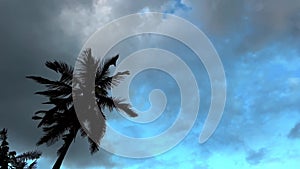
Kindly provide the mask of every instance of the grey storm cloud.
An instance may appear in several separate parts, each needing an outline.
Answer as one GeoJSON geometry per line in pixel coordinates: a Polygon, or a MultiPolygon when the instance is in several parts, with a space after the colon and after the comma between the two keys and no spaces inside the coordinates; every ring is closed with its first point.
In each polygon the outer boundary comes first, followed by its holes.
{"type": "Polygon", "coordinates": [[[2,78],[0,86],[1,88],[1,127],[8,127],[11,135],[15,135],[21,138],[15,140],[21,140],[27,144],[27,138],[30,143],[34,135],[31,126],[35,126],[30,119],[33,112],[37,107],[36,104],[40,102],[31,94],[38,88],[35,86],[24,77],[27,75],[37,73],[43,73],[43,63],[51,57],[58,59],[60,56],[69,57],[74,53],[78,52],[75,45],[69,42],[75,41],[70,37],[65,37],[61,34],[61,30],[55,28],[55,16],[60,10],[62,4],[60,4],[54,1],[49,2],[33,1],[5,1],[0,1],[0,19],[2,23],[0,28],[1,36],[0,44],[1,52],[1,70],[2,78]]]}
{"type": "MultiPolygon", "coordinates": [[[[52,164],[56,158],[56,151],[60,143],[50,148],[45,146],[35,147],[35,144],[42,135],[41,129],[37,129],[37,123],[32,121],[31,117],[35,111],[48,108],[41,102],[47,101],[43,97],[32,94],[37,91],[43,90],[43,87],[25,78],[28,75],[39,75],[56,79],[55,73],[46,69],[44,63],[49,60],[59,60],[64,61],[72,65],[75,61],[84,40],[102,24],[120,16],[140,11],[146,6],[152,9],[160,10],[161,6],[164,2],[159,1],[151,2],[143,0],[135,3],[121,1],[110,1],[105,5],[108,7],[114,6],[110,17],[97,25],[97,20],[93,20],[98,14],[95,5],[96,1],[67,0],[63,1],[58,0],[50,1],[28,0],[29,1],[15,0],[4,0],[0,2],[0,21],[1,19],[0,34],[1,64],[0,68],[2,79],[0,84],[1,92],[0,104],[1,108],[0,128],[8,128],[11,145],[16,151],[30,150],[36,148],[43,151],[43,157],[47,159],[52,164]],[[78,10],[83,9],[87,14],[80,18],[71,18],[78,10]],[[92,27],[91,31],[86,33],[82,32],[83,27],[92,27]]],[[[78,137],[76,143],[72,145],[70,152],[67,156],[66,165],[76,168],[81,166],[92,165],[114,166],[114,164],[110,159],[112,155],[104,151],[99,152],[91,157],[86,144],[86,140],[82,140],[78,137]],[[91,161],[86,159],[92,159],[91,161]]]]}
{"type": "MultiPolygon", "coordinates": [[[[45,100],[41,97],[32,95],[38,90],[42,90],[42,86],[38,85],[24,77],[27,75],[40,75],[55,78],[55,73],[46,70],[44,63],[48,60],[53,60],[55,59],[65,61],[71,64],[75,61],[76,56],[80,49],[80,44],[76,37],[72,37],[64,34],[61,28],[57,26],[57,19],[64,8],[69,7],[73,5],[90,6],[86,1],[46,1],[32,0],[28,1],[4,0],[0,2],[0,18],[1,22],[0,31],[1,66],[0,67],[2,78],[0,85],[1,91],[0,105],[1,109],[0,128],[8,128],[9,139],[12,147],[18,151],[35,149],[35,144],[42,135],[41,130],[36,128],[37,123],[32,121],[31,118],[34,112],[40,109],[48,108],[40,104],[45,100]]],[[[43,157],[51,157],[51,164],[56,154],[56,150],[51,148],[46,148],[42,146],[43,157]]]]}
{"type": "Polygon", "coordinates": [[[191,19],[197,23],[197,21],[199,25],[209,36],[217,36],[224,39],[228,38],[231,42],[235,40],[237,44],[236,48],[241,52],[249,51],[253,51],[261,49],[266,45],[273,41],[277,41],[280,39],[293,36],[295,40],[299,39],[300,33],[300,1],[296,0],[289,0],[285,1],[277,0],[255,0],[251,1],[243,0],[231,0],[227,1],[217,0],[205,0],[203,1],[188,1],[194,9],[191,12],[191,19]],[[239,37],[235,36],[237,32],[245,34],[239,37]]]}
{"type": "MultiPolygon", "coordinates": [[[[40,75],[55,78],[55,73],[47,70],[43,64],[48,60],[58,60],[65,61],[72,65],[76,58],[84,41],[97,29],[110,21],[119,17],[145,10],[156,11],[163,11],[175,4],[166,0],[162,1],[134,0],[123,1],[117,0],[101,0],[97,1],[65,0],[42,1],[38,0],[0,0],[0,35],[1,63],[0,70],[2,74],[0,98],[1,115],[0,122],[0,128],[7,127],[12,147],[18,151],[30,150],[35,148],[35,144],[42,134],[41,130],[36,128],[37,123],[32,121],[31,117],[35,111],[45,108],[41,103],[46,100],[41,97],[32,95],[35,91],[42,90],[41,86],[25,78],[26,75],[40,75]]],[[[246,52],[260,49],[271,42],[291,37],[299,41],[292,41],[299,44],[300,28],[300,0],[294,0],[255,0],[251,1],[237,0],[224,1],[220,0],[182,0],[181,2],[186,4],[189,9],[183,16],[201,28],[210,37],[222,39],[229,39],[232,43],[228,50],[234,51],[233,57],[237,56],[236,51],[246,52]]],[[[81,168],[88,165],[97,166],[101,165],[110,168],[116,167],[112,154],[101,151],[90,157],[86,140],[77,137],[75,142],[71,147],[64,164],[72,168],[81,168]]],[[[225,140],[234,140],[230,143],[230,147],[238,147],[245,144],[243,137],[234,135],[240,131],[238,127],[239,114],[243,109],[239,106],[244,104],[244,98],[236,100],[231,100],[236,103],[226,108],[234,111],[227,114],[228,119],[224,118],[223,123],[228,128],[231,116],[235,116],[237,121],[231,125],[232,132],[227,134],[224,127],[215,133],[220,135],[216,140],[211,140],[204,149],[216,142],[220,150],[225,140]],[[222,136],[221,132],[226,133],[226,137],[222,136]]],[[[267,153],[265,149],[248,152],[246,160],[249,164],[259,164],[267,153]]],[[[44,146],[38,147],[43,151],[43,155],[52,165],[56,157],[56,151],[60,144],[48,148],[44,146]]],[[[289,133],[288,138],[300,138],[300,124],[298,123],[289,133]]],[[[239,74],[230,68],[226,73],[233,78],[242,79],[239,74]]],[[[233,82],[233,79],[229,79],[229,87],[245,85],[233,82]]],[[[253,112],[261,113],[263,107],[252,108],[253,112]]],[[[269,108],[274,105],[273,99],[265,107],[269,108]]],[[[231,90],[228,96],[232,99],[235,91],[231,90]]],[[[175,14],[181,13],[181,11],[171,11],[175,14]]],[[[225,46],[221,40],[216,42],[225,46]]],[[[285,107],[290,106],[280,102],[285,107]]],[[[288,104],[296,105],[292,101],[288,104]]],[[[248,126],[241,126],[246,130],[248,126]]],[[[142,162],[141,159],[133,162],[142,162]]],[[[248,90],[247,85],[243,91],[248,90]]],[[[225,61],[231,62],[232,58],[225,61]]],[[[262,91],[261,95],[268,92],[262,91]]],[[[268,90],[274,90],[268,86],[268,90]]],[[[223,51],[220,56],[224,56],[223,51]]],[[[253,74],[252,78],[257,78],[253,74]]]]}

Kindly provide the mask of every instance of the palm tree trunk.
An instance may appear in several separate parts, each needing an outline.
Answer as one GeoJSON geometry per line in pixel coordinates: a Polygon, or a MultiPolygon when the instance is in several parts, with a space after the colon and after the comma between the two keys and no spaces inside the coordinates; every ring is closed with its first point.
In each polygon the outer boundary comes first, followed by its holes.
{"type": "Polygon", "coordinates": [[[72,142],[75,138],[77,134],[78,130],[77,130],[73,133],[76,133],[72,136],[74,137],[67,137],[65,140],[64,138],[65,142],[60,152],[59,156],[56,161],[52,168],[53,169],[60,169],[61,166],[63,161],[70,146],[72,142]]]}
{"type": "Polygon", "coordinates": [[[73,140],[74,139],[67,139],[65,142],[65,143],[64,147],[59,155],[59,156],[56,161],[55,164],[54,164],[52,169],[60,169],[61,166],[67,152],[73,140]]]}

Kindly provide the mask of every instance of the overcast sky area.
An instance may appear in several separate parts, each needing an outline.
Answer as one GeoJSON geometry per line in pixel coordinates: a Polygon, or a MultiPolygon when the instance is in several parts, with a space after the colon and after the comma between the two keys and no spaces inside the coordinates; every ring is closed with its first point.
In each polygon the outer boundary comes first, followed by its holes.
{"type": "MultiPolygon", "coordinates": [[[[0,129],[7,128],[10,147],[18,152],[22,152],[36,149],[44,152],[38,162],[38,168],[51,168],[57,158],[56,152],[62,141],[50,147],[42,146],[36,147],[36,143],[43,133],[31,118],[35,111],[47,108],[42,103],[46,98],[32,94],[44,88],[24,77],[28,75],[40,75],[55,79],[57,75],[43,66],[46,61],[60,60],[73,65],[84,44],[90,36],[102,26],[119,17],[140,12],[160,12],[176,15],[187,20],[202,30],[211,41],[219,55],[224,67],[227,83],[227,98],[223,117],[217,129],[210,139],[203,144],[199,144],[198,139],[210,106],[211,92],[209,79],[204,66],[191,50],[182,43],[171,38],[155,35],[135,36],[116,44],[106,56],[120,53],[120,61],[138,50],[149,48],[159,48],[167,50],[179,56],[190,68],[195,75],[199,87],[200,99],[200,107],[195,124],[189,134],[175,147],[166,153],[150,158],[134,159],[117,156],[102,150],[90,156],[86,139],[77,138],[70,148],[63,164],[63,169],[75,169],[122,168],[126,169],[151,168],[186,168],[209,169],[237,168],[246,169],[280,169],[284,168],[297,169],[300,165],[300,51],[300,0],[231,0],[227,1],[215,0],[138,0],[93,0],[89,1],[71,0],[54,0],[50,1],[30,0],[0,0],[0,41],[1,57],[0,70],[2,74],[0,98],[0,129]]],[[[108,125],[131,137],[147,137],[159,134],[168,128],[175,121],[180,109],[180,92],[175,80],[167,74],[156,70],[150,70],[139,74],[134,78],[130,87],[131,100],[134,107],[140,110],[147,110],[151,105],[147,99],[151,90],[158,88],[164,91],[168,101],[165,110],[160,118],[148,124],[136,124],[124,118],[116,112],[108,113],[108,125]]],[[[111,36],[104,35],[103,42],[111,36]]],[[[123,144],[115,140],[111,141],[115,144],[123,144]]],[[[176,31],[176,27],[169,29],[176,31]]]]}

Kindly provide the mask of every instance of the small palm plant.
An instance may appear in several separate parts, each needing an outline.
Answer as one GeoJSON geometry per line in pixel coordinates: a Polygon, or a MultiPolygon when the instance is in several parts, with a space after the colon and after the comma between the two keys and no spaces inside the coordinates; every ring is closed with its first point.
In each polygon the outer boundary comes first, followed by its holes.
{"type": "Polygon", "coordinates": [[[7,129],[2,129],[0,132],[0,140],[2,141],[0,147],[0,168],[3,169],[33,169],[35,168],[37,163],[37,159],[40,158],[41,154],[40,152],[36,151],[31,151],[27,152],[17,155],[15,151],[10,151],[9,148],[9,144],[7,140],[7,129]],[[32,163],[28,164],[29,159],[30,160],[33,161],[32,163]]]}
{"type": "MultiPolygon", "coordinates": [[[[65,142],[57,152],[58,157],[52,169],[59,169],[68,150],[72,142],[76,137],[79,131],[82,137],[87,137],[90,147],[91,155],[99,150],[99,146],[100,140],[104,135],[106,127],[105,120],[104,109],[108,108],[109,111],[116,110],[122,110],[130,116],[134,117],[138,115],[131,109],[131,106],[122,99],[113,97],[109,95],[109,90],[116,85],[118,85],[125,75],[129,75],[129,72],[119,72],[112,76],[109,69],[112,65],[116,66],[118,55],[107,60],[99,61],[92,57],[91,49],[88,49],[82,52],[82,60],[79,61],[83,65],[82,76],[87,78],[93,75],[95,86],[93,95],[90,95],[91,99],[96,101],[96,104],[101,113],[97,115],[102,117],[103,120],[97,121],[98,126],[97,139],[92,139],[86,129],[82,127],[77,117],[74,106],[74,90],[72,90],[72,84],[76,83],[76,79],[73,79],[74,68],[65,63],[56,61],[50,62],[46,62],[46,67],[60,74],[60,78],[57,80],[49,80],[45,78],[37,76],[27,76],[27,78],[35,80],[37,82],[46,86],[47,90],[38,92],[35,93],[41,95],[48,97],[48,102],[44,103],[54,106],[48,110],[41,110],[35,113],[32,120],[40,120],[38,127],[43,127],[44,134],[37,143],[37,145],[45,144],[49,147],[61,139],[65,142]]],[[[92,86],[86,81],[79,84],[79,90],[75,90],[76,96],[80,97],[88,86],[92,86]]],[[[80,114],[85,114],[92,113],[82,111],[80,114]]]]}

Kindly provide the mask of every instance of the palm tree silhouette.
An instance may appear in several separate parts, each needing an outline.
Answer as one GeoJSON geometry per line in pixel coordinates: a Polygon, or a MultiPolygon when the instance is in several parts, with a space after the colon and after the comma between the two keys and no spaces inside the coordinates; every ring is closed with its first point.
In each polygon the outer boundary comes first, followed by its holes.
{"type": "Polygon", "coordinates": [[[31,151],[23,153],[19,155],[17,155],[15,151],[10,151],[9,148],[9,144],[7,140],[7,129],[2,129],[0,132],[0,140],[2,141],[0,147],[0,168],[3,169],[32,169],[36,167],[37,160],[41,155],[41,153],[37,151],[31,151]],[[28,165],[27,161],[29,160],[35,160],[30,164],[28,165]]]}
{"type": "Polygon", "coordinates": [[[97,60],[92,57],[91,49],[87,49],[82,53],[83,59],[78,61],[82,64],[81,78],[73,78],[74,68],[64,63],[56,61],[50,62],[46,62],[46,66],[50,69],[60,74],[59,80],[55,81],[37,76],[27,76],[27,78],[32,79],[41,84],[44,84],[48,89],[44,91],[36,92],[36,94],[43,95],[48,97],[48,102],[43,103],[53,105],[53,109],[37,111],[33,117],[33,120],[40,120],[38,127],[43,127],[44,134],[37,143],[37,145],[45,144],[50,147],[60,139],[64,140],[64,143],[57,152],[58,157],[52,169],[59,169],[68,150],[72,142],[78,133],[79,131],[82,137],[87,137],[90,147],[91,155],[99,150],[99,146],[100,140],[104,135],[106,128],[104,110],[107,107],[109,111],[116,110],[122,110],[130,116],[134,117],[138,115],[131,109],[131,106],[122,99],[109,96],[109,90],[120,83],[124,76],[129,74],[128,70],[124,72],[119,72],[114,75],[110,75],[109,67],[113,65],[116,66],[116,62],[119,56],[117,55],[108,60],[100,61],[97,60]],[[80,115],[85,116],[91,125],[97,126],[97,131],[87,130],[78,119],[74,106],[74,99],[79,100],[83,96],[91,99],[82,107],[86,107],[86,109],[80,109],[80,115]],[[94,121],[89,118],[87,118],[90,114],[95,113],[93,104],[96,100],[95,104],[100,112],[100,113],[95,114],[100,121],[94,121]],[[90,84],[91,82],[90,78],[94,78],[94,85],[90,84]],[[94,91],[89,91],[88,89],[92,86],[94,86],[94,91]],[[72,81],[74,86],[78,86],[72,91],[72,81]],[[92,134],[94,138],[91,137],[92,134]]]}

